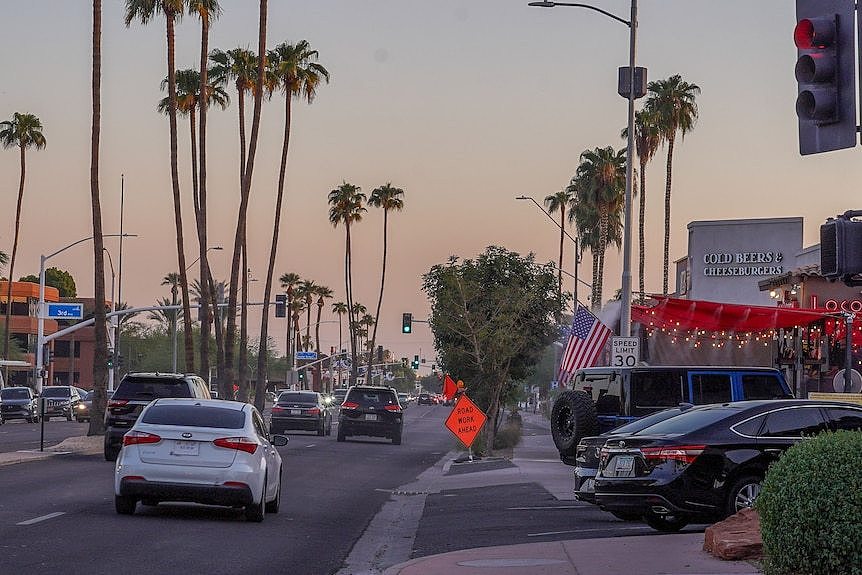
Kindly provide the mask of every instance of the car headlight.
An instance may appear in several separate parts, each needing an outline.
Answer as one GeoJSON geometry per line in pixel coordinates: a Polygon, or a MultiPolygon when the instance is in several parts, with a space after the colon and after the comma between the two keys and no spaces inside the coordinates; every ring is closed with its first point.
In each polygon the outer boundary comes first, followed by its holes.
{"type": "Polygon", "coordinates": [[[80,410],[86,409],[86,405],[82,404],[79,404],[75,407],[80,410]]]}

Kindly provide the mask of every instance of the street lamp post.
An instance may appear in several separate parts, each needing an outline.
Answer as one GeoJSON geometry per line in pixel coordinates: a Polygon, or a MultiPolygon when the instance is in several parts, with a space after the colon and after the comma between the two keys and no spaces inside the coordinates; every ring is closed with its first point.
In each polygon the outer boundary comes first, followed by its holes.
{"type": "MultiPolygon", "coordinates": [[[[37,392],[41,394],[42,389],[44,385],[45,374],[44,363],[44,348],[45,292],[45,264],[47,260],[75,246],[87,241],[92,240],[95,236],[90,236],[72,243],[48,255],[40,255],[40,261],[39,284],[39,302],[37,312],[37,335],[36,358],[36,372],[37,392]]],[[[103,234],[102,237],[137,237],[137,234],[103,234]]]]}
{"type": "Polygon", "coordinates": [[[569,6],[589,9],[600,13],[627,26],[630,31],[629,49],[627,143],[623,249],[623,266],[621,282],[621,302],[622,306],[620,324],[620,336],[631,337],[631,301],[632,297],[631,284],[631,208],[632,196],[634,141],[634,102],[636,98],[635,67],[637,31],[637,12],[638,4],[637,0],[631,0],[631,13],[630,20],[626,20],[604,10],[588,4],[561,2],[529,2],[529,6],[552,8],[558,6],[569,6]]]}
{"type": "MultiPolygon", "coordinates": [[[[115,315],[110,318],[111,326],[109,332],[109,342],[111,347],[109,350],[109,356],[112,358],[111,367],[108,371],[108,392],[114,391],[115,372],[117,367],[116,362],[117,355],[115,353],[117,342],[118,325],[119,323],[118,316],[115,315]]],[[[112,257],[109,250],[103,247],[103,251],[107,254],[111,270],[111,275],[112,279],[111,286],[111,312],[116,312],[115,287],[116,277],[112,257]]]]}

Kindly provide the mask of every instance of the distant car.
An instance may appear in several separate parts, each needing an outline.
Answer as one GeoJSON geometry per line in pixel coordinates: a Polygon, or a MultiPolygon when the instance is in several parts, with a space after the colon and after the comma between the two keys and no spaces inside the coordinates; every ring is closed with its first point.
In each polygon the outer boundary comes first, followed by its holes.
{"type": "Polygon", "coordinates": [[[281,394],[271,409],[270,432],[274,434],[280,434],[287,430],[296,430],[315,431],[318,436],[330,435],[332,430],[332,413],[321,394],[313,391],[286,391],[281,394]]]}
{"type": "Polygon", "coordinates": [[[81,401],[76,405],[74,412],[74,416],[77,422],[89,422],[93,398],[93,391],[86,391],[81,397],[81,401]]]}
{"type": "Polygon", "coordinates": [[[409,404],[410,400],[409,394],[405,393],[401,392],[403,393],[398,393],[398,400],[402,407],[406,407],[409,404]]]}
{"type": "Polygon", "coordinates": [[[210,391],[204,380],[194,374],[156,373],[131,373],[124,376],[106,407],[105,419],[104,458],[109,461],[115,461],[121,448],[124,434],[133,426],[144,407],[152,401],[161,398],[184,398],[211,399],[210,391]]]}
{"type": "Polygon", "coordinates": [[[602,448],[600,467],[595,480],[595,501],[605,511],[639,515],[653,528],[662,531],[677,531],[689,523],[713,522],[751,506],[757,498],[768,467],[793,445],[808,437],[827,430],[862,430],[862,405],[808,400],[758,400],[709,405],[689,410],[627,436],[609,439],[602,448]]]}
{"type": "Polygon", "coordinates": [[[44,410],[42,414],[45,421],[50,421],[51,417],[65,417],[67,421],[72,421],[75,415],[75,411],[81,399],[78,388],[73,386],[47,386],[42,389],[41,397],[44,399],[44,410]]]}
{"type": "Polygon", "coordinates": [[[40,421],[38,411],[37,401],[34,393],[32,389],[28,387],[7,387],[0,390],[0,414],[2,414],[2,420],[7,421],[14,419],[23,419],[31,423],[37,423],[40,421]]]}
{"type": "Polygon", "coordinates": [[[433,394],[425,393],[424,392],[419,394],[417,401],[417,405],[434,405],[437,403],[432,395],[433,394]]]}
{"type": "Polygon", "coordinates": [[[400,445],[402,441],[403,421],[403,412],[398,400],[396,391],[392,388],[368,386],[352,386],[348,391],[340,411],[337,441],[342,442],[349,436],[359,435],[390,438],[395,445],[400,445]]]}
{"type": "Polygon", "coordinates": [[[167,398],[155,400],[144,408],[139,419],[123,438],[123,445],[116,463],[114,492],[116,513],[133,514],[139,501],[146,505],[156,505],[160,502],[177,501],[229,506],[244,506],[246,520],[258,522],[263,520],[266,513],[279,513],[281,491],[282,459],[276,448],[287,444],[287,438],[279,435],[270,438],[258,411],[250,404],[221,400],[167,398]]]}

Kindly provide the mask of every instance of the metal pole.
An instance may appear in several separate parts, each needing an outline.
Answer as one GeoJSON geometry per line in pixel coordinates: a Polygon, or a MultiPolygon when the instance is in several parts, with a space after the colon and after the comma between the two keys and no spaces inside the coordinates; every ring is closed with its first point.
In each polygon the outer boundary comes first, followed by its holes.
{"type": "MultiPolygon", "coordinates": [[[[41,254],[40,259],[39,286],[39,303],[37,311],[37,337],[36,360],[36,373],[37,393],[41,396],[44,380],[44,354],[43,350],[44,344],[44,317],[45,295],[45,262],[47,257],[41,254]]],[[[11,301],[6,303],[11,306],[11,301]]]]}
{"type": "MultiPolygon", "coordinates": [[[[121,173],[121,191],[120,214],[120,227],[119,250],[117,281],[117,299],[122,300],[122,272],[123,248],[124,206],[124,175],[121,173]]],[[[112,364],[111,377],[115,379],[118,366],[118,362],[120,346],[120,340],[119,319],[116,325],[115,334],[113,360],[112,364]]],[[[109,391],[113,391],[113,379],[109,379],[109,391]]]]}
{"type": "Polygon", "coordinates": [[[579,249],[579,242],[576,237],[574,244],[574,284],[573,293],[574,297],[573,308],[575,314],[577,312],[578,298],[578,271],[580,258],[579,249]]]}
{"type": "MultiPolygon", "coordinates": [[[[113,345],[112,354],[112,361],[111,368],[108,372],[108,391],[113,391],[114,387],[117,351],[118,316],[114,315],[110,320],[110,330],[112,334],[113,345]]],[[[112,313],[116,311],[115,291],[115,276],[112,263],[111,263],[112,280],[111,289],[111,311],[112,313]]],[[[109,252],[105,251],[109,256],[109,261],[111,261],[109,252]]]]}
{"type": "Polygon", "coordinates": [[[620,334],[624,337],[631,337],[631,302],[632,298],[631,281],[631,238],[633,169],[634,147],[634,124],[636,40],[637,36],[637,0],[632,0],[631,4],[629,60],[629,84],[627,137],[626,176],[624,218],[623,261],[623,266],[621,286],[622,290],[622,305],[620,325],[620,334]]]}
{"type": "MultiPolygon", "coordinates": [[[[171,319],[172,337],[172,372],[177,374],[177,355],[178,317],[177,310],[173,310],[172,321],[171,319]]],[[[172,288],[172,306],[177,306],[177,287],[175,284],[172,288]]]]}
{"type": "Polygon", "coordinates": [[[844,379],[844,393],[850,393],[852,389],[852,337],[853,321],[856,315],[852,313],[845,313],[845,356],[844,379]]]}

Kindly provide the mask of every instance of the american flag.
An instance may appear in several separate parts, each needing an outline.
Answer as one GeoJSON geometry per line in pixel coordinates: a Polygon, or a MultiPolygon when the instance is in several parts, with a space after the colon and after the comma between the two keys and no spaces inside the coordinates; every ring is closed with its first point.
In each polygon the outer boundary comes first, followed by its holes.
{"type": "Polygon", "coordinates": [[[584,307],[578,304],[574,317],[570,335],[560,363],[560,372],[558,378],[560,385],[565,385],[579,368],[594,366],[611,333],[610,329],[603,324],[584,307]]]}

